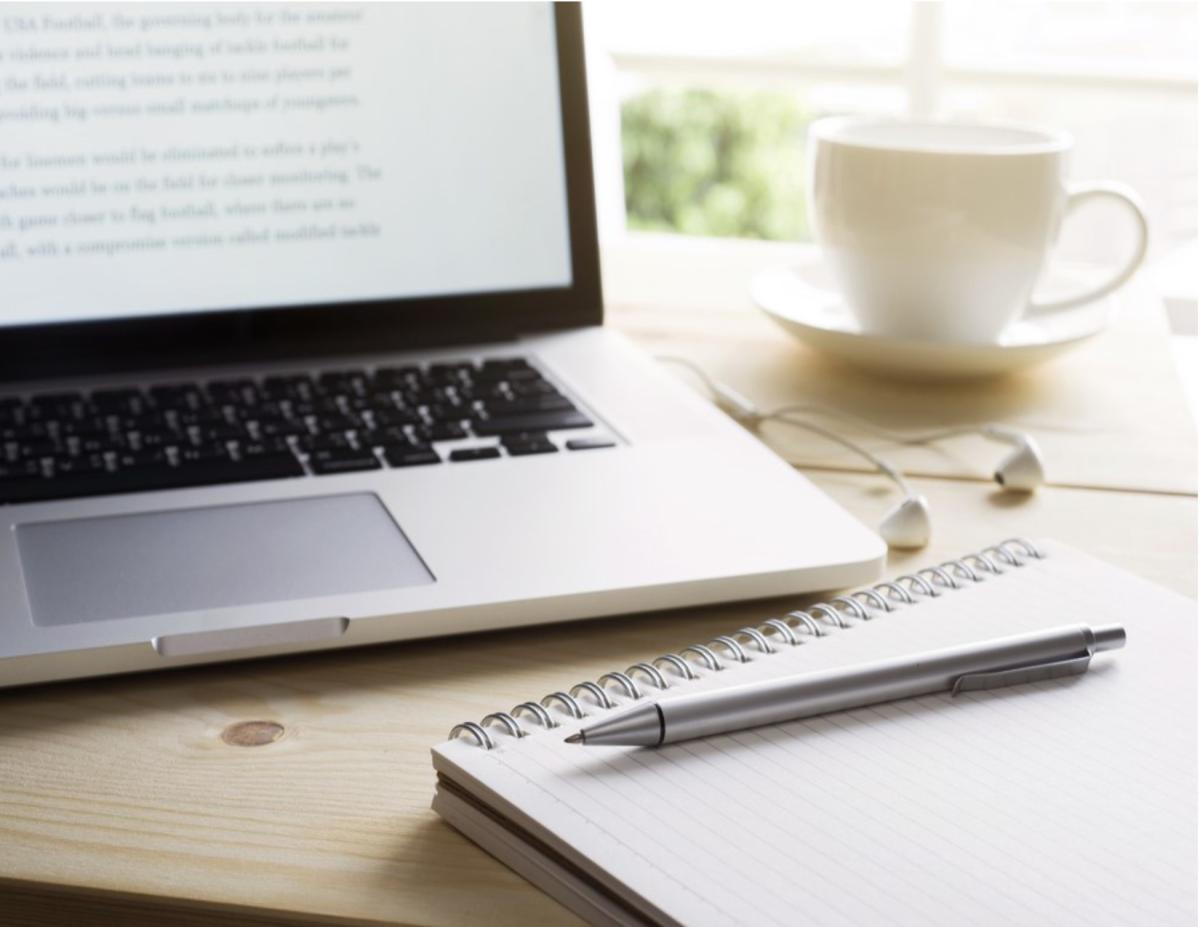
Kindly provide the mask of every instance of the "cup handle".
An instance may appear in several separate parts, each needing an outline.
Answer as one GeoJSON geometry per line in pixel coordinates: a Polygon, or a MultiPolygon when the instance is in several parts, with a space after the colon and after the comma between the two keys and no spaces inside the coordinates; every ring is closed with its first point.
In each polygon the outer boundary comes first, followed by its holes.
{"type": "Polygon", "coordinates": [[[1145,258],[1148,242],[1148,222],[1139,197],[1135,191],[1123,184],[1112,182],[1091,182],[1069,186],[1065,214],[1069,215],[1075,208],[1084,202],[1101,198],[1114,198],[1125,206],[1136,223],[1138,239],[1131,255],[1114,275],[1103,283],[1085,292],[1062,299],[1043,302],[1031,300],[1027,309],[1027,314],[1044,314],[1071,308],[1097,300],[1122,286],[1136,271],[1145,258]]]}

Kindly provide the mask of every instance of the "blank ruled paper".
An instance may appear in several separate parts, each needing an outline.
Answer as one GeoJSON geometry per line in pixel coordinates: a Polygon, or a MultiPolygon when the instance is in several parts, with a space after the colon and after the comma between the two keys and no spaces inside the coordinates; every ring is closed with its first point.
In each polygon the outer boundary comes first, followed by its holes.
{"type": "Polygon", "coordinates": [[[944,595],[682,686],[690,690],[860,662],[1072,623],[1123,623],[1129,636],[1125,650],[1099,655],[1083,676],[956,696],[930,696],[649,750],[568,746],[561,740],[581,725],[573,721],[519,740],[492,732],[499,745],[489,752],[460,739],[437,747],[434,762],[445,773],[662,923],[787,925],[938,924],[1196,924],[1196,604],[1048,541],[1046,558],[944,595]]]}

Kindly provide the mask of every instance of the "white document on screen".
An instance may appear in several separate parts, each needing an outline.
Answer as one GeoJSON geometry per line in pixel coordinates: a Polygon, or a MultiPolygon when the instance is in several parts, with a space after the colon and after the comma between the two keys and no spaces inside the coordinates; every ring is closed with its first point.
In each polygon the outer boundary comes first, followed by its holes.
{"type": "Polygon", "coordinates": [[[549,4],[85,4],[5,4],[0,20],[0,326],[181,312],[561,286],[570,283],[570,256],[553,15],[549,4]]]}

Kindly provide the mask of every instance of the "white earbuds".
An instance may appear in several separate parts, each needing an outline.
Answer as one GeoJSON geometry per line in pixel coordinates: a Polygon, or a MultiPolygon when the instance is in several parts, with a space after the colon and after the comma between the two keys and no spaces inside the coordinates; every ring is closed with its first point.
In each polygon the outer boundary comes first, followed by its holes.
{"type": "Polygon", "coordinates": [[[930,540],[932,529],[930,513],[926,499],[921,494],[912,494],[907,496],[885,516],[878,526],[878,532],[890,548],[901,549],[917,549],[926,546],[930,540]]]}
{"type": "Polygon", "coordinates": [[[994,478],[1001,487],[1011,490],[1031,492],[1045,482],[1044,466],[1039,449],[1033,439],[1027,435],[994,426],[986,426],[981,430],[986,436],[1015,445],[1014,449],[1004,457],[994,471],[994,478]]]}
{"type": "MultiPolygon", "coordinates": [[[[891,549],[920,549],[928,544],[932,534],[932,520],[929,505],[925,497],[914,491],[899,471],[886,460],[854,442],[813,423],[792,418],[783,412],[767,414],[749,413],[750,404],[739,394],[735,394],[741,402],[736,403],[739,414],[735,416],[748,425],[767,420],[780,421],[821,435],[843,446],[872,463],[882,473],[894,482],[904,494],[902,501],[887,513],[878,526],[878,532],[891,549]]],[[[896,439],[908,444],[924,444],[954,435],[975,432],[991,439],[1012,445],[1013,449],[1000,461],[994,472],[995,482],[1006,491],[1031,492],[1045,482],[1042,458],[1035,442],[1029,435],[997,425],[956,429],[916,438],[896,439]]],[[[722,397],[730,406],[728,393],[722,397]]]]}
{"type": "MultiPolygon", "coordinates": [[[[1039,449],[1031,436],[989,424],[977,430],[987,437],[1014,445],[1013,449],[1000,461],[994,472],[994,479],[1004,490],[1030,492],[1045,482],[1044,467],[1039,449]]],[[[891,549],[918,549],[927,545],[931,537],[932,529],[931,517],[927,499],[898,482],[906,492],[906,497],[882,519],[877,530],[891,549]]],[[[889,466],[880,468],[885,475],[893,476],[894,469],[889,466]]]]}
{"type": "MultiPolygon", "coordinates": [[[[715,403],[737,421],[752,428],[764,421],[773,420],[815,433],[841,445],[871,463],[898,486],[904,494],[902,501],[885,515],[878,528],[879,533],[891,549],[917,549],[927,545],[933,532],[928,500],[911,488],[901,473],[885,459],[856,443],[810,421],[794,418],[794,414],[808,412],[835,418],[850,419],[846,415],[814,406],[788,406],[764,413],[749,399],[727,385],[715,380],[694,363],[683,358],[660,356],[660,360],[681,364],[696,373],[713,394],[715,403]]],[[[957,435],[975,433],[1013,447],[994,469],[994,480],[1006,491],[1031,492],[1046,481],[1040,452],[1033,438],[1022,432],[994,424],[953,428],[915,437],[891,433],[866,422],[854,420],[863,429],[900,444],[927,444],[957,435]]]]}

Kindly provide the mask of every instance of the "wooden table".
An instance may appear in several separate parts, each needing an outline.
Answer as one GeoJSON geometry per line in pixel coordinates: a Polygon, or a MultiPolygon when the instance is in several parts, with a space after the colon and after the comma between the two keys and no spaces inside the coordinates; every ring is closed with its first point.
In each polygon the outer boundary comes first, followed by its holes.
{"type": "MultiPolygon", "coordinates": [[[[126,678],[96,680],[0,693],[0,922],[6,925],[395,924],[568,924],[574,917],[443,824],[428,810],[434,781],[428,751],[453,724],[778,612],[782,603],[756,602],[126,678]]],[[[1156,368],[1128,387],[1153,396],[1156,410],[1113,430],[1111,414],[1057,443],[1049,467],[1068,477],[1028,498],[1005,495],[985,480],[998,448],[966,442],[943,454],[906,459],[935,512],[935,539],[924,552],[891,556],[893,572],[948,558],[1010,535],[1053,536],[1189,595],[1196,594],[1195,438],[1189,418],[1176,415],[1173,385],[1156,368]],[[1148,434],[1159,449],[1119,448],[1148,434]]],[[[822,363],[755,318],[736,296],[722,308],[690,302],[683,260],[674,312],[666,299],[623,299],[611,319],[649,347],[701,356],[778,397],[794,396],[814,370],[843,384],[856,404],[874,391],[913,426],[938,417],[936,393],[888,389],[822,363]],[[748,364],[746,345],[769,363],[748,364]]],[[[1072,383],[1072,402],[1083,403],[1087,378],[1120,374],[1118,345],[1097,343],[1052,370],[973,390],[996,407],[1031,416],[1062,383],[1072,383]]],[[[887,484],[815,442],[789,438],[788,455],[807,462],[808,475],[857,516],[873,524],[894,498],[887,484]]],[[[1136,362],[1169,364],[1165,335],[1138,323],[1124,336],[1138,341],[1136,362]]],[[[626,274],[606,282],[617,297],[639,285],[628,264],[650,258],[617,255],[608,263],[626,274]]],[[[672,284],[642,271],[643,283],[669,294],[672,284]]]]}

